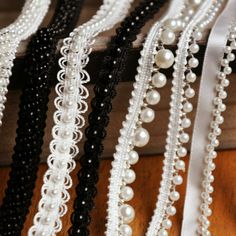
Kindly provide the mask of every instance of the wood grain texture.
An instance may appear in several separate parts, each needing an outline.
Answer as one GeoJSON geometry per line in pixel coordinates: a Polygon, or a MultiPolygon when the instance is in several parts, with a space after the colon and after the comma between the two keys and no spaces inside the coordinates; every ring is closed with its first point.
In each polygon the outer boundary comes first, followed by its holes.
{"type": "MultiPolygon", "coordinates": [[[[217,167],[215,173],[215,180],[214,185],[215,191],[213,196],[214,200],[212,207],[213,209],[213,215],[211,219],[212,224],[211,229],[213,236],[235,236],[236,234],[236,177],[236,151],[225,151],[220,153],[216,161],[217,167]]],[[[135,236],[142,236],[144,235],[155,205],[157,192],[159,187],[163,156],[150,156],[145,158],[141,158],[140,162],[134,167],[137,174],[137,179],[133,185],[135,196],[131,203],[136,208],[136,217],[133,223],[134,233],[135,236]]],[[[100,179],[98,185],[98,194],[96,200],[96,206],[93,211],[91,229],[91,236],[103,236],[105,228],[105,221],[107,194],[107,188],[111,159],[106,160],[102,160],[100,171],[100,179]]],[[[32,220],[37,208],[37,204],[40,197],[40,188],[42,184],[42,177],[46,169],[46,165],[42,164],[38,173],[37,187],[36,187],[31,209],[26,221],[22,236],[27,236],[27,230],[32,223],[32,220]]],[[[185,190],[185,184],[178,188],[182,197],[176,204],[177,210],[177,215],[173,218],[173,226],[170,235],[173,236],[179,236],[181,224],[182,216],[183,198],[185,190]]],[[[71,213],[72,205],[75,195],[74,189],[70,190],[72,198],[68,205],[69,207],[69,212],[63,219],[63,231],[57,235],[60,236],[66,236],[67,231],[70,226],[70,220],[69,216],[71,213]]],[[[0,170],[0,203],[2,199],[8,176],[8,168],[1,167],[0,170]]],[[[75,171],[73,171],[72,176],[74,183],[73,187],[77,185],[76,173],[80,167],[78,165],[75,171]]],[[[184,176],[186,179],[186,172],[184,176]]]]}

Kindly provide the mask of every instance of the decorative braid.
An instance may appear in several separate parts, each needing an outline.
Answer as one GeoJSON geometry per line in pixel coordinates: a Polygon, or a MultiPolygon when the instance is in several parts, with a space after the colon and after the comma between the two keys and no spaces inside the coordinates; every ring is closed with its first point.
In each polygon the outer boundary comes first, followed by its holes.
{"type": "Polygon", "coordinates": [[[58,0],[56,11],[53,18],[48,28],[41,28],[32,39],[28,47],[25,63],[25,70],[24,74],[26,81],[20,101],[16,144],[14,148],[13,161],[11,166],[10,177],[0,211],[0,236],[10,235],[15,236],[20,235],[30,205],[36,178],[43,143],[44,129],[46,125],[46,115],[48,107],[47,104],[49,99],[50,87],[50,74],[55,64],[56,60],[55,56],[56,48],[59,39],[65,37],[74,27],[77,21],[82,6],[83,0],[58,0]]]}
{"type": "Polygon", "coordinates": [[[108,48],[108,52],[103,62],[103,66],[94,89],[95,95],[91,103],[92,111],[89,115],[89,125],[86,129],[85,134],[87,139],[84,145],[84,155],[80,158],[81,169],[78,173],[79,184],[76,188],[77,197],[74,203],[74,211],[71,218],[73,224],[69,231],[69,235],[74,236],[85,236],[89,235],[88,225],[90,224],[91,219],[90,212],[94,206],[94,198],[97,192],[96,185],[98,181],[99,157],[101,156],[103,149],[102,141],[106,136],[106,128],[109,123],[109,114],[112,108],[112,99],[116,96],[116,92],[115,88],[119,81],[120,81],[121,75],[124,69],[128,51],[132,47],[132,43],[136,38],[141,29],[148,20],[151,19],[164,3],[166,1],[160,0],[147,0],[142,2],[121,24],[121,26],[116,30],[117,34],[111,41],[108,48]]]}

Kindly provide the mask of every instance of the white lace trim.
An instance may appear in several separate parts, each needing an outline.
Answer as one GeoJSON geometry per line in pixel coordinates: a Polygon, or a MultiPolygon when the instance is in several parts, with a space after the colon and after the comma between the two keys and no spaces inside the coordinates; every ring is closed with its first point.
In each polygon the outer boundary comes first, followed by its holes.
{"type": "Polygon", "coordinates": [[[95,36],[101,32],[109,29],[124,18],[128,11],[130,4],[133,0],[114,1],[105,1],[98,11],[96,15],[88,22],[74,30],[69,37],[64,40],[64,45],[61,49],[62,58],[59,60],[60,70],[57,77],[59,82],[55,89],[58,96],[55,100],[56,111],[54,114],[54,119],[55,125],[52,131],[53,139],[50,144],[50,149],[51,153],[48,158],[48,169],[44,177],[44,183],[41,192],[42,196],[38,208],[38,213],[35,215],[33,225],[28,232],[29,236],[43,235],[52,236],[56,235],[62,228],[61,217],[66,214],[67,210],[66,204],[70,197],[68,190],[72,185],[72,180],[69,173],[74,169],[76,164],[73,158],[80,153],[76,143],[80,141],[82,137],[81,129],[85,123],[83,115],[87,110],[87,104],[86,100],[89,94],[88,91],[84,85],[90,81],[90,77],[87,71],[84,69],[88,62],[95,36]]]}

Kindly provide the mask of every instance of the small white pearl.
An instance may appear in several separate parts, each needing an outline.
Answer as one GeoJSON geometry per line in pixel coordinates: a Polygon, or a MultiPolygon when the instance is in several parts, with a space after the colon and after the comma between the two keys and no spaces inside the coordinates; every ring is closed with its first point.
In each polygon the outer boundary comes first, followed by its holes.
{"type": "Polygon", "coordinates": [[[152,84],[157,88],[161,88],[165,86],[167,82],[167,80],[166,76],[162,73],[158,72],[159,73],[155,73],[152,77],[152,84]]]}
{"type": "Polygon", "coordinates": [[[174,191],[170,193],[170,198],[172,201],[176,201],[179,200],[180,196],[180,194],[176,191],[174,191]]]}
{"type": "Polygon", "coordinates": [[[185,162],[182,160],[178,160],[175,164],[175,168],[178,170],[185,170],[185,162]]]}
{"type": "Polygon", "coordinates": [[[159,92],[158,92],[155,90],[151,90],[147,92],[146,96],[146,100],[148,104],[153,105],[154,105],[158,104],[160,100],[160,96],[159,92]]]}
{"type": "Polygon", "coordinates": [[[161,68],[164,69],[166,69],[172,66],[174,62],[174,56],[172,52],[168,49],[162,49],[158,51],[155,57],[156,65],[161,68]]]}
{"type": "Polygon", "coordinates": [[[168,236],[168,232],[164,229],[160,229],[162,230],[159,230],[158,235],[159,236],[168,236]]]}
{"type": "Polygon", "coordinates": [[[194,89],[190,88],[188,88],[187,90],[186,88],[185,94],[187,98],[193,98],[195,96],[195,92],[194,89]]]}
{"type": "Polygon", "coordinates": [[[177,154],[179,157],[185,157],[187,154],[187,149],[183,147],[180,147],[179,149],[178,147],[177,154]]]}
{"type": "Polygon", "coordinates": [[[192,111],[193,109],[193,107],[191,103],[187,102],[183,105],[183,108],[184,112],[188,113],[192,111]]]}
{"type": "Polygon", "coordinates": [[[197,77],[196,78],[196,74],[192,72],[189,72],[186,76],[187,81],[191,83],[195,82],[197,77]]]}
{"type": "Polygon", "coordinates": [[[226,74],[223,72],[219,72],[218,77],[220,79],[225,79],[226,78],[226,74]]]}
{"type": "Polygon", "coordinates": [[[141,111],[140,117],[142,122],[149,123],[153,121],[155,117],[155,113],[153,109],[147,107],[145,108],[141,111]]]}
{"type": "Polygon", "coordinates": [[[171,220],[167,219],[165,219],[162,223],[163,227],[167,228],[165,229],[170,229],[172,225],[172,224],[171,220]]]}
{"type": "Polygon", "coordinates": [[[132,228],[128,225],[126,224],[122,224],[120,227],[120,232],[122,236],[132,236],[133,232],[132,228]]]}
{"type": "Polygon", "coordinates": [[[180,175],[176,175],[175,177],[174,175],[173,182],[175,185],[181,185],[183,183],[183,179],[180,175]]]}
{"type": "Polygon", "coordinates": [[[137,152],[133,150],[129,152],[129,164],[133,165],[136,164],[139,160],[139,156],[137,152]]]}
{"type": "Polygon", "coordinates": [[[124,201],[129,201],[133,198],[134,194],[133,190],[132,188],[128,186],[125,186],[121,188],[121,192],[120,195],[123,200],[124,198],[124,201]]]}
{"type": "Polygon", "coordinates": [[[142,147],[146,145],[149,142],[150,136],[147,130],[143,128],[139,128],[135,131],[134,138],[134,145],[138,147],[142,147]]]}
{"type": "Polygon", "coordinates": [[[195,43],[194,43],[190,45],[190,48],[189,48],[192,53],[196,53],[199,52],[199,45],[195,43]]]}
{"type": "Polygon", "coordinates": [[[167,214],[171,216],[175,215],[176,213],[176,208],[173,206],[171,206],[167,208],[167,214]]]}
{"type": "Polygon", "coordinates": [[[207,216],[211,216],[212,212],[213,211],[209,208],[208,208],[204,210],[204,214],[207,216]]]}
{"type": "Polygon", "coordinates": [[[184,118],[181,123],[183,128],[189,128],[191,125],[191,120],[188,118],[184,118]]]}
{"type": "Polygon", "coordinates": [[[203,36],[201,32],[199,31],[195,31],[193,34],[194,39],[197,40],[201,40],[203,36]]]}
{"type": "Polygon", "coordinates": [[[180,136],[180,141],[183,143],[188,143],[189,139],[189,135],[186,133],[182,133],[180,136]]]}
{"type": "Polygon", "coordinates": [[[224,72],[226,75],[230,75],[232,72],[232,68],[228,66],[224,68],[224,72]]]}
{"type": "Polygon", "coordinates": [[[199,64],[199,62],[197,58],[190,58],[188,62],[189,66],[192,68],[196,68],[199,64]]]}
{"type": "Polygon", "coordinates": [[[236,41],[232,41],[234,42],[231,42],[230,46],[234,51],[236,48],[236,41]]]}
{"type": "Polygon", "coordinates": [[[222,103],[218,105],[218,109],[222,112],[224,112],[226,109],[226,105],[222,103]]]}
{"type": "Polygon", "coordinates": [[[134,182],[136,178],[136,175],[134,171],[130,169],[127,169],[125,172],[124,177],[124,181],[128,184],[130,184],[134,182]]]}
{"type": "Polygon", "coordinates": [[[129,223],[132,222],[135,216],[135,212],[133,208],[132,206],[131,208],[131,206],[127,204],[124,204],[120,206],[120,214],[123,219],[123,220],[125,223],[129,223]]]}
{"type": "Polygon", "coordinates": [[[228,79],[224,79],[222,80],[221,81],[221,85],[225,87],[228,87],[230,83],[228,79]]]}
{"type": "Polygon", "coordinates": [[[177,24],[176,20],[172,19],[167,19],[164,23],[164,27],[174,31],[177,29],[177,24]]]}
{"type": "Polygon", "coordinates": [[[222,116],[217,116],[216,118],[216,122],[219,124],[223,124],[224,120],[224,117],[222,116]]]}
{"type": "Polygon", "coordinates": [[[232,49],[230,46],[226,46],[224,51],[226,51],[224,52],[228,54],[231,53],[232,49]]]}
{"type": "Polygon", "coordinates": [[[175,33],[172,31],[168,29],[164,30],[161,34],[161,39],[162,43],[168,45],[172,44],[175,40],[175,33]]]}
{"type": "Polygon", "coordinates": [[[222,59],[221,64],[223,66],[228,66],[229,65],[229,61],[226,59],[222,59]]]}
{"type": "Polygon", "coordinates": [[[235,55],[233,53],[229,53],[227,56],[227,59],[230,61],[234,61],[235,59],[235,55]]]}

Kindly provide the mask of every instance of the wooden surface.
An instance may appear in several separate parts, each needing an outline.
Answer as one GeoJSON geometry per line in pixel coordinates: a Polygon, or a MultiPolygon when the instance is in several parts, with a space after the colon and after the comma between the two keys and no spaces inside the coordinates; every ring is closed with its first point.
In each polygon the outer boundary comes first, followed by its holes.
{"type": "MultiPolygon", "coordinates": [[[[211,229],[213,236],[236,236],[236,171],[236,151],[226,151],[220,153],[216,161],[217,167],[215,173],[215,180],[214,185],[215,191],[213,196],[214,200],[212,207],[213,209],[213,215],[211,219],[212,224],[211,229]]],[[[135,196],[131,203],[136,208],[136,217],[133,223],[134,232],[133,236],[142,236],[144,235],[155,205],[156,197],[159,184],[162,166],[162,156],[153,156],[151,157],[141,158],[140,162],[134,167],[137,174],[137,179],[133,185],[135,196]]],[[[98,194],[96,200],[96,206],[93,211],[93,215],[91,227],[91,236],[103,236],[105,228],[105,219],[107,195],[107,189],[110,166],[110,159],[108,160],[102,160],[100,172],[100,180],[98,184],[98,194]]],[[[32,223],[32,219],[35,213],[40,195],[40,187],[42,183],[42,176],[46,169],[46,165],[41,165],[38,175],[37,185],[31,209],[26,221],[22,236],[27,236],[27,230],[32,223]]],[[[183,200],[185,184],[178,189],[182,195],[181,200],[176,203],[177,215],[173,218],[173,226],[170,235],[173,236],[179,236],[181,224],[183,200]]],[[[70,226],[70,220],[69,216],[71,212],[72,205],[75,193],[73,188],[70,192],[72,196],[72,200],[68,204],[69,208],[69,212],[63,219],[63,231],[57,235],[59,236],[66,236],[67,231],[70,226]]],[[[8,175],[8,168],[1,167],[0,170],[0,203],[2,198],[8,175]]],[[[74,186],[77,184],[76,173],[79,168],[77,165],[75,172],[74,170],[72,174],[74,182],[74,186]]]]}

